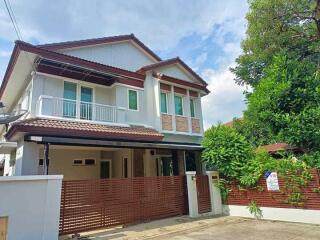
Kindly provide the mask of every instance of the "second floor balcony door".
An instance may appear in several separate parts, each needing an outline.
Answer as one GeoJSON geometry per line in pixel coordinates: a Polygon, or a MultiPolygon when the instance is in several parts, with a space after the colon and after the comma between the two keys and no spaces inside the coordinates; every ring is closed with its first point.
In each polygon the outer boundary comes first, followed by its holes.
{"type": "Polygon", "coordinates": [[[64,82],[63,107],[63,117],[72,118],[76,118],[76,108],[77,90],[77,85],[74,83],[68,82],[64,82]]]}
{"type": "Polygon", "coordinates": [[[92,105],[93,97],[93,92],[92,88],[87,87],[79,85],[75,83],[69,82],[64,82],[64,88],[63,111],[63,117],[72,118],[78,118],[86,120],[92,120],[93,109],[92,105]]]}
{"type": "Polygon", "coordinates": [[[92,93],[92,88],[85,87],[81,86],[81,93],[80,114],[80,118],[83,119],[88,120],[92,120],[92,102],[93,98],[92,93]]]}

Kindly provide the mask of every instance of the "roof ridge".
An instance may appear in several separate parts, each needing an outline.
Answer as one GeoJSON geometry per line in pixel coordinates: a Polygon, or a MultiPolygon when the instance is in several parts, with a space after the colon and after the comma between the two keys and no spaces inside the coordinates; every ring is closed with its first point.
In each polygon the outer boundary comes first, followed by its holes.
{"type": "Polygon", "coordinates": [[[19,40],[17,40],[16,43],[21,44],[25,44],[35,48],[40,49],[47,52],[52,53],[66,57],[71,58],[77,60],[79,60],[90,63],[95,63],[93,64],[99,65],[103,67],[106,67],[115,69],[123,71],[130,73],[138,74],[140,75],[144,75],[144,74],[134,71],[132,71],[117,67],[105,64],[100,63],[98,62],[92,61],[85,59],[77,57],[70,55],[69,55],[54,51],[31,44],[30,43],[19,40]]]}
{"type": "Polygon", "coordinates": [[[76,43],[86,42],[89,41],[102,40],[116,38],[124,37],[123,38],[132,36],[134,34],[125,34],[123,35],[118,35],[106,37],[90,38],[83,39],[77,40],[73,40],[65,41],[55,42],[42,44],[38,44],[35,46],[42,47],[47,47],[59,45],[63,44],[76,43]]]}
{"type": "Polygon", "coordinates": [[[54,50],[67,49],[86,46],[102,44],[110,42],[122,41],[126,41],[131,40],[135,42],[144,50],[150,55],[157,61],[161,61],[161,58],[154,52],[141,41],[132,33],[131,34],[123,35],[110,36],[106,37],[96,38],[77,40],[73,40],[61,42],[35,45],[38,47],[45,48],[50,50],[54,50]]]}
{"type": "Polygon", "coordinates": [[[190,67],[178,56],[174,58],[171,58],[155,63],[144,66],[138,70],[136,71],[139,72],[143,72],[151,70],[155,67],[159,67],[164,66],[168,64],[180,63],[189,73],[203,84],[203,85],[208,86],[207,82],[205,81],[190,67]]]}

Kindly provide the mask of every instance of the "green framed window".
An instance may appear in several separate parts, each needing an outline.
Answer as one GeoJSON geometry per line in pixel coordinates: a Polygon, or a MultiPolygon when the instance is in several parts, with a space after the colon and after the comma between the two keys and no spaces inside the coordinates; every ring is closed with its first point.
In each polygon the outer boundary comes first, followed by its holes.
{"type": "Polygon", "coordinates": [[[134,90],[128,90],[128,94],[129,108],[131,110],[138,110],[138,92],[134,90]]]}
{"type": "Polygon", "coordinates": [[[190,111],[191,117],[195,117],[195,110],[194,99],[190,99],[190,111]]]}
{"type": "Polygon", "coordinates": [[[168,113],[167,104],[167,93],[161,92],[161,113],[168,113]]]}
{"type": "Polygon", "coordinates": [[[176,96],[174,96],[175,110],[175,114],[178,115],[182,116],[183,114],[183,101],[181,96],[174,95],[176,96]]]}

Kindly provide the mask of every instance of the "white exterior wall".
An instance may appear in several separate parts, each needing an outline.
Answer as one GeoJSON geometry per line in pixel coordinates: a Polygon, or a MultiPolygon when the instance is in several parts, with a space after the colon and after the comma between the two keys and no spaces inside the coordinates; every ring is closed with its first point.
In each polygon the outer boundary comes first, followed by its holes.
{"type": "Polygon", "coordinates": [[[104,44],[99,46],[78,48],[74,49],[64,50],[60,51],[65,54],[74,56],[88,60],[93,61],[112,66],[132,71],[135,71],[139,69],[144,66],[154,63],[155,62],[145,55],[141,50],[132,43],[128,41],[125,42],[121,42],[110,44],[104,44]]]}
{"type": "MultiPolygon", "coordinates": [[[[298,222],[303,223],[320,224],[320,210],[295,209],[293,208],[280,208],[264,207],[260,207],[263,215],[262,219],[271,220],[281,221],[298,222]]],[[[231,216],[245,217],[250,218],[254,218],[254,216],[250,214],[249,210],[248,210],[247,206],[229,205],[224,205],[224,213],[231,216]]]]}
{"type": "Polygon", "coordinates": [[[31,142],[26,142],[22,139],[18,140],[18,144],[16,152],[16,157],[14,169],[14,174],[15,176],[28,175],[37,175],[38,173],[37,169],[38,169],[39,146],[38,144],[31,142]]]}
{"type": "Polygon", "coordinates": [[[21,176],[19,177],[0,177],[0,192],[6,194],[1,194],[0,201],[0,217],[8,217],[8,240],[27,240],[31,239],[38,240],[58,240],[61,186],[62,176],[21,176]]]}
{"type": "Polygon", "coordinates": [[[197,82],[197,80],[193,78],[190,74],[187,73],[178,66],[180,65],[174,64],[176,65],[172,65],[163,67],[156,69],[156,71],[164,74],[170,76],[183,80],[190,82],[197,82]]]}

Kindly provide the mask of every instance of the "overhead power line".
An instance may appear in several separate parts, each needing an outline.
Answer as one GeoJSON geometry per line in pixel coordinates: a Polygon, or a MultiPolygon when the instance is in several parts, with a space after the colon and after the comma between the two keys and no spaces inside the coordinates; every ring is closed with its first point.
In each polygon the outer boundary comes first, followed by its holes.
{"type": "Polygon", "coordinates": [[[15,17],[10,4],[9,0],[3,0],[7,11],[13,26],[16,34],[19,40],[23,40],[22,39],[21,33],[19,28],[15,17]]]}

